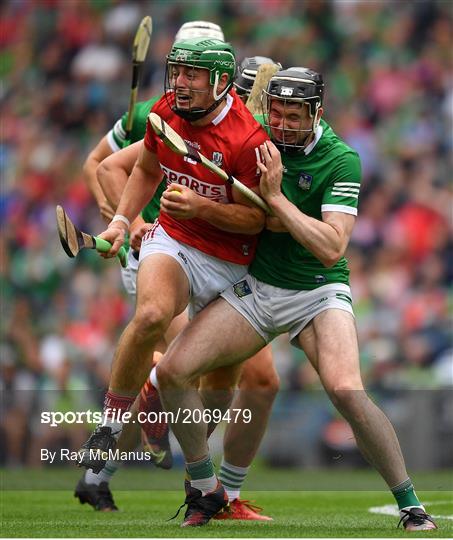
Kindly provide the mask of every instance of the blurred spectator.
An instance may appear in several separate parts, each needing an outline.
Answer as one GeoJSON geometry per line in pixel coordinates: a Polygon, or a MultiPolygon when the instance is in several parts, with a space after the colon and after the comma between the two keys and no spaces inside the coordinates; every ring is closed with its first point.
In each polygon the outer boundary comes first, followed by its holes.
{"type": "MultiPolygon", "coordinates": [[[[96,233],[104,227],[83,180],[80,168],[88,152],[127,108],[130,88],[132,42],[139,19],[148,14],[153,16],[154,30],[140,89],[142,99],[163,91],[164,58],[180,25],[188,20],[207,19],[221,24],[228,39],[236,46],[238,58],[259,54],[271,56],[285,65],[307,65],[322,71],[326,81],[327,121],[360,153],[363,165],[363,184],[358,219],[348,254],[364,371],[368,384],[384,387],[416,380],[433,387],[452,383],[450,319],[448,312],[452,271],[451,209],[452,197],[450,183],[453,107],[451,60],[452,22],[450,4],[441,0],[384,0],[380,2],[329,0],[258,0],[254,2],[185,2],[108,0],[26,1],[8,0],[2,4],[0,112],[0,172],[2,180],[0,223],[3,233],[0,246],[0,274],[2,310],[1,386],[12,396],[25,382],[28,388],[72,388],[74,384],[99,389],[105,383],[111,360],[112,348],[133,309],[122,290],[116,261],[103,261],[93,253],[82,253],[75,261],[68,259],[61,249],[55,229],[54,204],[61,203],[79,228],[96,233]]],[[[299,391],[318,387],[317,375],[300,353],[278,339],[275,350],[283,387],[299,391]]],[[[27,436],[27,406],[19,407],[11,396],[17,428],[3,424],[1,435],[9,440],[6,459],[14,460],[19,438],[27,436]]]]}

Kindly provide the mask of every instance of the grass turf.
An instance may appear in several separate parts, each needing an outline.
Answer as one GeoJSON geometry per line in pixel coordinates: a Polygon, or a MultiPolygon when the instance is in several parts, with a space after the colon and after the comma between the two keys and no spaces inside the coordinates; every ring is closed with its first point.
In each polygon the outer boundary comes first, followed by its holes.
{"type": "MultiPolygon", "coordinates": [[[[9,489],[1,492],[2,537],[194,537],[294,537],[407,537],[408,533],[396,528],[398,519],[393,516],[369,513],[369,507],[394,503],[391,495],[384,491],[244,491],[243,497],[255,500],[267,513],[273,516],[275,522],[267,523],[228,521],[213,521],[204,528],[179,528],[183,512],[173,521],[167,522],[183,501],[183,491],[130,491],[114,490],[115,500],[121,511],[117,513],[98,513],[87,505],[81,505],[73,496],[72,490],[58,491],[44,490],[29,491],[9,489]]],[[[453,512],[453,496],[451,491],[420,491],[419,496],[423,501],[430,502],[429,511],[436,516],[451,516],[453,512]]],[[[440,530],[427,533],[411,533],[411,537],[451,537],[453,533],[453,519],[437,518],[440,530]]],[[[362,472],[349,473],[360,478],[362,472]]],[[[47,473],[47,480],[57,473],[47,473]]]]}

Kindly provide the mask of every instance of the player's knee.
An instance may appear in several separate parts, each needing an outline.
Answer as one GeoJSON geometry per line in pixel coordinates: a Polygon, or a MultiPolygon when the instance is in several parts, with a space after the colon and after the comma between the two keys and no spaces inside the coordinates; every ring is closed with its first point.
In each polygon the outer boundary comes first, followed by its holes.
{"type": "Polygon", "coordinates": [[[171,320],[165,310],[157,306],[149,305],[143,305],[137,309],[133,319],[134,335],[139,339],[145,340],[150,339],[154,340],[162,338],[171,320]]]}
{"type": "Polygon", "coordinates": [[[365,391],[360,386],[352,384],[342,383],[344,384],[334,384],[329,388],[327,390],[332,402],[339,411],[349,420],[354,420],[359,421],[363,416],[366,407],[365,407],[369,399],[365,391]]]}
{"type": "Polygon", "coordinates": [[[239,386],[241,390],[254,391],[261,393],[266,393],[267,395],[274,396],[278,393],[280,386],[280,380],[276,371],[273,369],[261,370],[244,370],[240,382],[239,386]]]}
{"type": "Polygon", "coordinates": [[[164,357],[158,364],[156,367],[156,374],[159,386],[159,389],[171,388],[175,388],[180,387],[184,385],[186,381],[183,373],[180,373],[176,366],[173,365],[171,361],[169,361],[164,357]]]}

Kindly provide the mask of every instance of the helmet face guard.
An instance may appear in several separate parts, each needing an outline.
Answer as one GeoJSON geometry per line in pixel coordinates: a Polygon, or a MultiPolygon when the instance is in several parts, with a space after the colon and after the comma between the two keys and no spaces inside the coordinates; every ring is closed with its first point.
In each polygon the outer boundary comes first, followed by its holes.
{"type": "Polygon", "coordinates": [[[286,153],[300,152],[305,149],[311,136],[315,131],[319,122],[318,111],[322,105],[324,90],[324,84],[321,75],[306,68],[291,68],[279,72],[271,78],[263,96],[263,109],[265,124],[270,130],[272,140],[280,150],[286,153]],[[284,113],[288,112],[295,113],[299,111],[300,118],[298,127],[294,127],[295,122],[291,120],[291,128],[287,124],[284,116],[282,126],[272,125],[271,115],[272,103],[275,99],[282,103],[284,113]],[[311,120],[311,127],[302,127],[304,120],[302,115],[305,108],[308,112],[308,116],[311,120]],[[275,137],[275,132],[279,133],[279,137],[275,137]]]}
{"type": "MultiPolygon", "coordinates": [[[[218,107],[231,88],[235,77],[236,65],[233,49],[229,43],[225,43],[218,40],[206,38],[192,38],[174,44],[170,53],[167,57],[165,81],[165,94],[173,111],[182,117],[190,121],[194,121],[204,117],[218,107]],[[175,88],[172,78],[172,66],[185,66],[192,69],[206,69],[209,73],[209,85],[213,88],[206,91],[212,92],[213,103],[206,109],[195,108],[183,109],[178,109],[174,98],[175,88]],[[227,83],[224,89],[219,92],[218,87],[223,74],[227,74],[227,83]]],[[[191,94],[200,90],[189,89],[191,94]]]]}

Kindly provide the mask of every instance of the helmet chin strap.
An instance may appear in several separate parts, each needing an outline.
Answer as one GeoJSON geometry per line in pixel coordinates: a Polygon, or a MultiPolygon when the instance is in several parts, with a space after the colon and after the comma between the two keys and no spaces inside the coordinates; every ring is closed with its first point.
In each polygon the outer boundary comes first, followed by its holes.
{"type": "Polygon", "coordinates": [[[219,100],[226,95],[226,94],[229,90],[231,86],[232,85],[227,85],[223,91],[219,94],[217,94],[217,90],[220,79],[219,78],[219,73],[220,72],[216,71],[215,76],[215,80],[213,90],[213,96],[216,101],[219,100]]]}
{"type": "Polygon", "coordinates": [[[184,119],[192,122],[203,118],[209,114],[217,108],[221,104],[222,100],[214,101],[214,102],[211,106],[206,109],[191,109],[193,110],[178,109],[175,105],[172,107],[172,111],[179,116],[184,119]]]}

